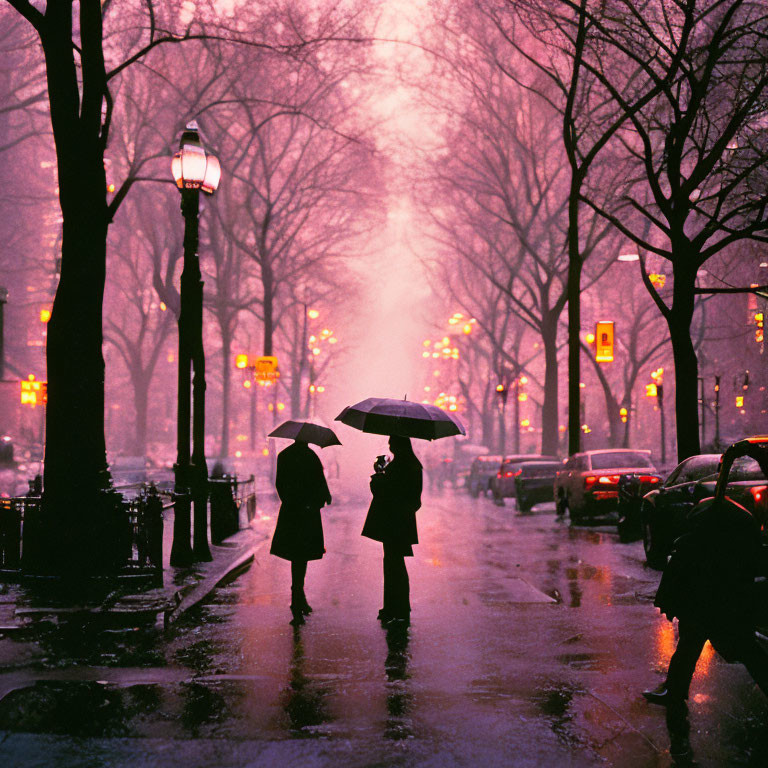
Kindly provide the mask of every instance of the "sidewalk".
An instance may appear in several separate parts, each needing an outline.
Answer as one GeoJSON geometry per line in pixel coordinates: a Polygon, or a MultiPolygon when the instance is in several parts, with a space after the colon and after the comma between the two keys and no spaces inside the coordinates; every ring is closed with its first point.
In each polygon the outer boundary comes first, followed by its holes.
{"type": "Polygon", "coordinates": [[[163,585],[131,594],[124,584],[99,601],[84,601],[79,604],[66,603],[42,598],[24,584],[0,584],[0,637],[14,637],[35,629],[35,623],[42,621],[58,623],[60,619],[78,618],[103,622],[111,626],[122,626],[134,624],[154,624],[159,629],[167,629],[187,611],[206,598],[215,587],[250,566],[257,548],[267,537],[271,531],[270,519],[276,502],[266,484],[259,483],[256,515],[252,521],[246,521],[244,507],[240,511],[241,530],[220,544],[210,546],[212,561],[196,563],[186,568],[172,568],[169,563],[173,534],[173,509],[166,510],[164,514],[163,547],[163,585]]]}

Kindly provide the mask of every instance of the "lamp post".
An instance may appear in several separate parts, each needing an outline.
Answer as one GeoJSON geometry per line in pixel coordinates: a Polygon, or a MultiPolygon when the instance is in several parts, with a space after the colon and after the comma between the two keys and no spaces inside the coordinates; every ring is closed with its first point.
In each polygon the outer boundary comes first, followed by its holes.
{"type": "Polygon", "coordinates": [[[499,452],[503,457],[506,453],[506,405],[508,397],[508,387],[506,383],[500,382],[496,387],[496,393],[500,400],[499,433],[499,452]]]}
{"type": "Polygon", "coordinates": [[[8,289],[4,287],[0,287],[0,380],[4,379],[5,369],[4,328],[4,310],[8,297],[8,289]]]}
{"type": "Polygon", "coordinates": [[[521,424],[520,403],[527,401],[529,395],[523,390],[529,379],[523,374],[518,374],[514,380],[514,420],[515,424],[514,441],[514,451],[517,455],[521,452],[520,433],[521,424]]]}
{"type": "Polygon", "coordinates": [[[721,377],[719,375],[715,375],[715,381],[714,390],[715,396],[714,405],[715,427],[714,446],[715,450],[719,450],[720,446],[720,381],[721,377]]]}
{"type": "Polygon", "coordinates": [[[663,383],[664,369],[661,367],[651,373],[651,377],[655,384],[655,394],[660,415],[660,426],[661,460],[662,467],[666,464],[666,441],[665,430],[664,403],[663,394],[664,396],[663,383]]]}
{"type": "Polygon", "coordinates": [[[172,174],[181,194],[181,210],[185,223],[183,268],[180,281],[180,311],[178,321],[179,350],[178,381],[177,461],[174,467],[176,500],[171,565],[185,566],[196,560],[211,560],[207,530],[208,476],[204,447],[205,423],[205,362],[203,344],[203,287],[198,256],[199,198],[200,190],[211,196],[217,189],[221,173],[218,159],[206,151],[202,143],[197,122],[191,121],[182,133],[179,150],[172,159],[172,174]],[[193,546],[190,550],[190,498],[194,503],[193,546]],[[190,421],[192,449],[190,454],[190,421]]]}

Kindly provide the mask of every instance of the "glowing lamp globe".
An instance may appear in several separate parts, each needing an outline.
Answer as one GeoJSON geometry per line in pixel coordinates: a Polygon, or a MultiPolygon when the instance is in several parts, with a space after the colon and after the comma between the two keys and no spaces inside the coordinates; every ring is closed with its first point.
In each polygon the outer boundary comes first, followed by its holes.
{"type": "Polygon", "coordinates": [[[171,171],[178,188],[182,190],[187,189],[193,190],[198,189],[209,195],[216,191],[221,177],[221,167],[217,157],[207,152],[202,143],[197,123],[192,120],[186,127],[181,137],[179,150],[175,154],[171,161],[171,171]]]}

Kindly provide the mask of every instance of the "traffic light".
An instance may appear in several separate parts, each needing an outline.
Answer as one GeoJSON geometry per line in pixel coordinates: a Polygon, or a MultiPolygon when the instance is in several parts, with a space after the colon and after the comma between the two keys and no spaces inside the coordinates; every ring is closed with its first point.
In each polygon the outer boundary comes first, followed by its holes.
{"type": "Polygon", "coordinates": [[[744,407],[744,397],[742,396],[736,396],[735,401],[735,403],[736,407],[740,409],[744,407]]]}
{"type": "Polygon", "coordinates": [[[612,362],[614,359],[614,321],[600,321],[596,323],[595,342],[596,346],[595,353],[595,358],[597,362],[612,362]]]}
{"type": "Polygon", "coordinates": [[[654,383],[645,385],[645,391],[646,397],[657,397],[657,385],[654,383]]]}
{"type": "Polygon", "coordinates": [[[755,321],[756,325],[755,334],[755,340],[759,343],[763,343],[764,337],[764,316],[763,312],[756,312],[755,315],[755,321]]]}
{"type": "Polygon", "coordinates": [[[508,393],[507,389],[505,385],[500,382],[496,387],[496,391],[502,403],[502,405],[506,404],[508,393]]]}
{"type": "Polygon", "coordinates": [[[626,423],[628,419],[628,412],[627,408],[622,407],[620,410],[620,416],[622,423],[626,423]]]}

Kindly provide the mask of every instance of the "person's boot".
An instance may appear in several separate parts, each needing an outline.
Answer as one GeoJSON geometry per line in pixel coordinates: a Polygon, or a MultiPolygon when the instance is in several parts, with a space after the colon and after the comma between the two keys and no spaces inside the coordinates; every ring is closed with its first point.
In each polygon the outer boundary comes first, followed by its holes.
{"type": "Polygon", "coordinates": [[[303,596],[303,590],[300,592],[292,588],[291,593],[291,603],[290,608],[292,615],[291,625],[297,626],[305,623],[304,603],[307,602],[303,596]]]}
{"type": "Polygon", "coordinates": [[[667,707],[672,706],[686,708],[685,700],[682,698],[671,693],[670,692],[665,681],[653,689],[641,692],[645,699],[651,703],[667,707]]]}
{"type": "Polygon", "coordinates": [[[686,766],[693,765],[693,752],[688,735],[680,735],[671,737],[670,754],[672,758],[675,766],[686,766]]]}

